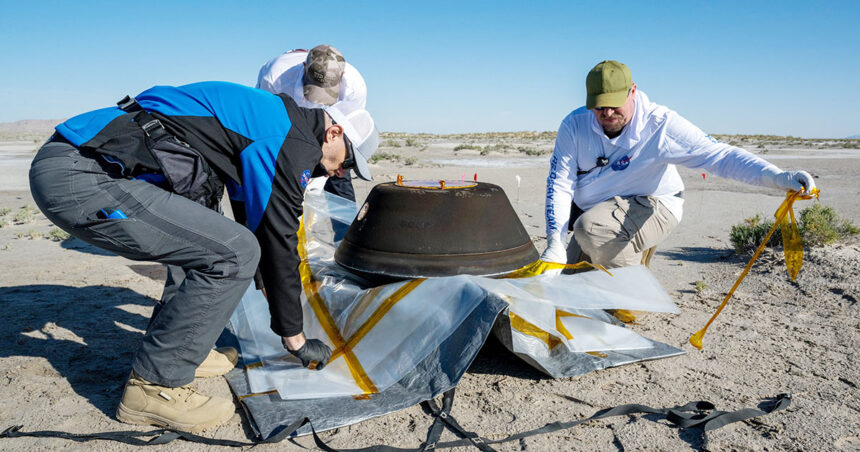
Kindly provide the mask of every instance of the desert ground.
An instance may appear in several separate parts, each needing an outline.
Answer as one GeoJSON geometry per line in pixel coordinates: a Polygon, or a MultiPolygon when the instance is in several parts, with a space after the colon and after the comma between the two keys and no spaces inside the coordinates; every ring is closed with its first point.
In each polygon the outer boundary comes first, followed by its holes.
{"type": "MultiPolygon", "coordinates": [[[[683,356],[628,365],[564,379],[551,379],[518,359],[491,338],[460,383],[452,414],[466,428],[493,440],[552,422],[585,418],[600,409],[633,402],[659,408],[706,399],[725,411],[754,406],[780,393],[793,393],[792,405],[784,411],[730,425],[709,434],[709,450],[860,450],[860,371],[857,364],[860,347],[860,244],[851,242],[806,250],[803,269],[794,283],[788,278],[781,253],[766,250],[706,336],[702,352],[687,344],[688,337],[703,326],[743,269],[750,255],[735,254],[729,240],[730,227],[756,214],[770,217],[785,197],[782,192],[750,186],[682,167],[685,184],[685,217],[676,231],[658,249],[650,268],[680,308],[681,315],[650,314],[629,326],[642,335],[686,350],[683,356]]],[[[0,302],[4,318],[0,325],[0,429],[23,424],[23,431],[54,430],[76,433],[151,429],[117,422],[114,414],[132,359],[156,299],[160,297],[165,272],[159,264],[135,262],[111,255],[75,239],[64,239],[35,207],[26,182],[29,160],[50,132],[50,121],[12,123],[0,128],[0,302]]],[[[398,174],[413,180],[474,178],[502,186],[539,251],[544,250],[544,187],[555,133],[518,133],[435,135],[387,133],[372,167],[376,183],[394,180],[398,174]]],[[[723,136],[718,138],[741,146],[785,169],[804,169],[813,174],[821,191],[820,201],[856,224],[860,223],[860,151],[857,140],[819,140],[763,136],[723,136]]],[[[704,447],[700,433],[682,430],[652,416],[623,416],[591,422],[571,429],[495,446],[498,450],[698,450],[704,447]]],[[[384,443],[401,447],[418,447],[433,420],[417,407],[321,434],[333,448],[355,448],[384,443]]],[[[17,438],[0,440],[0,450],[124,450],[134,447],[107,441],[79,443],[61,439],[17,438]]],[[[203,436],[248,441],[253,437],[240,411],[226,425],[205,432],[203,436]]],[[[194,381],[203,393],[230,397],[227,381],[216,378],[194,381]]],[[[315,448],[311,436],[259,447],[263,450],[298,450],[315,448]]],[[[153,450],[209,450],[208,446],[178,441],[165,446],[148,446],[153,450]]],[[[362,201],[374,184],[356,180],[357,200],[362,201]]],[[[814,201],[797,201],[796,212],[814,201]]],[[[447,431],[442,441],[457,439],[447,431]]]]}

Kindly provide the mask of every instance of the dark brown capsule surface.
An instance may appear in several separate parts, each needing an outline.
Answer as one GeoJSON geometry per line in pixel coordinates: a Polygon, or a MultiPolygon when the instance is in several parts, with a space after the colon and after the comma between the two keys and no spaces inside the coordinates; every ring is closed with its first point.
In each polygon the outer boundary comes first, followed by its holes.
{"type": "Polygon", "coordinates": [[[499,186],[482,182],[440,181],[384,183],[373,188],[335,253],[335,262],[372,281],[383,282],[407,278],[449,276],[463,274],[487,276],[500,276],[534,262],[539,256],[504,192],[499,186]]]}

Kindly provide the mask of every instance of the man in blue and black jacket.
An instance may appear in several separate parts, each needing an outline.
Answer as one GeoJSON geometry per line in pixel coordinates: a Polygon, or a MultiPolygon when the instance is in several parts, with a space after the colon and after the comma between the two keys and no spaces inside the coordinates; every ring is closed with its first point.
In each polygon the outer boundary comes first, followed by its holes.
{"type": "Polygon", "coordinates": [[[55,135],[38,151],[30,171],[31,191],[38,206],[51,221],[77,238],[130,259],[160,262],[170,267],[163,297],[150,321],[116,414],[124,422],[162,425],[194,432],[218,425],[234,415],[232,401],[203,395],[186,386],[196,377],[226,374],[236,363],[236,350],[211,349],[253,277],[267,296],[272,316],[271,329],[282,337],[284,346],[307,366],[313,361],[324,367],[332,352],[321,340],[305,338],[302,332],[301,283],[298,270],[297,235],[305,186],[311,177],[343,175],[352,167],[361,178],[371,179],[367,160],[377,148],[379,137],[370,114],[358,105],[340,102],[323,110],[298,108],[290,97],[225,82],[205,82],[177,87],[157,86],[112,107],[81,114],[57,126],[55,135]],[[221,215],[219,206],[226,185],[237,223],[221,215]]]}

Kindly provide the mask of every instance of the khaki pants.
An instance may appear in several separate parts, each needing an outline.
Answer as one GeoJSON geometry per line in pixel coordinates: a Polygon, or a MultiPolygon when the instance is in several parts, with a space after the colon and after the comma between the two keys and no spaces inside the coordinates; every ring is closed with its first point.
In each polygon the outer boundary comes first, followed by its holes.
{"type": "Polygon", "coordinates": [[[642,253],[663,241],[679,223],[673,215],[657,198],[646,196],[636,196],[620,197],[616,196],[595,206],[582,214],[575,222],[573,228],[573,238],[568,247],[568,262],[578,262],[585,259],[608,268],[636,265],[641,263],[642,253]]]}

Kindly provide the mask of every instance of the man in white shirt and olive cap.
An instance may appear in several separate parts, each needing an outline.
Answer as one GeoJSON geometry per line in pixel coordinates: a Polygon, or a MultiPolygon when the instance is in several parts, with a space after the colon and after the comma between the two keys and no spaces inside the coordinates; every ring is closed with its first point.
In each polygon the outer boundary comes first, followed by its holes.
{"type": "MultiPolygon", "coordinates": [[[[347,101],[364,108],[366,104],[366,83],[357,70],[345,60],[340,51],[330,45],[318,45],[310,50],[298,49],[289,51],[267,62],[260,70],[256,87],[275,94],[287,94],[301,107],[308,108],[323,108],[341,101],[347,101]]],[[[324,187],[326,191],[355,202],[355,196],[349,172],[344,177],[332,176],[327,179],[324,187]]]]}
{"type": "Polygon", "coordinates": [[[541,257],[544,261],[564,263],[577,261],[583,253],[594,263],[610,268],[640,264],[643,252],[663,241],[680,222],[683,211],[683,183],[675,165],[706,170],[720,176],[755,185],[785,190],[803,190],[808,193],[816,187],[812,176],[805,171],[785,171],[745,150],[716,140],[670,109],[654,103],[633,83],[630,69],[620,62],[608,60],[598,63],[586,77],[587,98],[585,106],[571,112],[562,122],[558,132],[547,181],[545,213],[548,245],[541,257]],[[573,231],[573,238],[567,247],[567,231],[573,231]]]}

